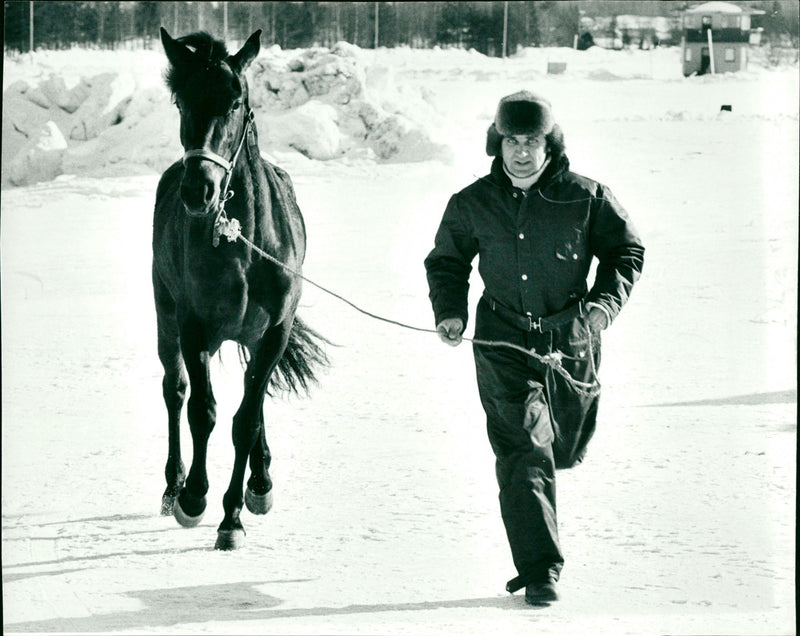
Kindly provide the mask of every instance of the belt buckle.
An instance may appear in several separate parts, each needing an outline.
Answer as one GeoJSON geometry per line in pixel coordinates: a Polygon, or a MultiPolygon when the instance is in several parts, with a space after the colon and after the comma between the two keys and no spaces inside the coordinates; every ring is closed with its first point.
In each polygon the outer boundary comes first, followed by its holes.
{"type": "Polygon", "coordinates": [[[534,330],[538,331],[542,334],[541,318],[535,320],[529,315],[527,316],[529,323],[529,331],[534,331],[534,330]]]}

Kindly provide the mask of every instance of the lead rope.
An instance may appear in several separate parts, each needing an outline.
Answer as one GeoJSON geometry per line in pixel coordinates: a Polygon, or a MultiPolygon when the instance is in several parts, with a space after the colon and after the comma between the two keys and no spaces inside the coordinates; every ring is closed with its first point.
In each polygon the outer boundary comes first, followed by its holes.
{"type": "MultiPolygon", "coordinates": [[[[360,313],[376,320],[419,332],[438,334],[435,329],[417,327],[377,315],[361,308],[349,300],[313,281],[269,254],[242,235],[240,222],[234,218],[228,218],[223,209],[217,219],[214,228],[215,246],[219,243],[219,236],[224,236],[229,243],[239,240],[264,258],[316,288],[348,305],[360,313]]],[[[588,354],[591,371],[594,378],[593,382],[585,382],[574,379],[562,365],[563,353],[558,351],[543,355],[515,344],[501,341],[492,341],[463,337],[462,339],[480,346],[510,348],[532,357],[562,376],[578,393],[588,397],[596,397],[600,392],[600,385],[595,369],[591,334],[589,334],[588,354]]]]}

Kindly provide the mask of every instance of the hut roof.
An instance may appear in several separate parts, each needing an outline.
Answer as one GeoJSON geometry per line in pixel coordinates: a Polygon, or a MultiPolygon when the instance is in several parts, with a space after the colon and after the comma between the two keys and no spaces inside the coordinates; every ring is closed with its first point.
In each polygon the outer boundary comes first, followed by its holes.
{"type": "Polygon", "coordinates": [[[748,9],[744,9],[741,7],[728,2],[716,1],[712,1],[691,7],[685,12],[690,13],[706,13],[744,14],[763,13],[763,11],[748,9]]]}

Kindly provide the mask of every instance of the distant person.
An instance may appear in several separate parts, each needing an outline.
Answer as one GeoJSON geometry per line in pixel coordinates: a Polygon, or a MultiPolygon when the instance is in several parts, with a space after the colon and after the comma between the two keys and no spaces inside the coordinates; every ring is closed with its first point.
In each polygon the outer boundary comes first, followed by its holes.
{"type": "Polygon", "coordinates": [[[582,51],[587,50],[595,45],[595,43],[592,34],[588,32],[584,32],[578,40],[577,45],[577,49],[582,51]]]}
{"type": "Polygon", "coordinates": [[[594,431],[599,397],[594,374],[600,362],[600,332],[611,324],[628,298],[642,271],[644,248],[628,216],[607,187],[570,171],[562,132],[546,99],[524,90],[501,99],[487,135],[486,152],[494,158],[490,172],[450,198],[425,265],[439,338],[451,346],[460,344],[468,318],[468,283],[473,261],[479,255],[479,270],[485,289],[476,309],[475,339],[509,343],[544,356],[556,352],[563,354],[563,368],[576,382],[568,380],[535,357],[506,346],[473,345],[479,395],[486,415],[489,440],[495,455],[501,512],[518,576],[508,582],[507,590],[512,593],[525,587],[528,604],[546,604],[558,598],[556,585],[564,563],[556,522],[555,471],[581,462],[594,431]],[[586,282],[594,257],[599,261],[591,289],[586,282]]]}

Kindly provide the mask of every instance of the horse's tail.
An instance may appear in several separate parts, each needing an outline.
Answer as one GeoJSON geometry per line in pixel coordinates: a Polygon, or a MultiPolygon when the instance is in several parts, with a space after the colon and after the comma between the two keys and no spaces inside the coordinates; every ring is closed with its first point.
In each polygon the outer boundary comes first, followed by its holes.
{"type": "Polygon", "coordinates": [[[308,393],[310,383],[317,384],[316,369],[329,365],[329,360],[323,345],[332,343],[312,329],[303,321],[299,317],[295,317],[288,344],[269,383],[269,389],[281,392],[308,393]]]}

